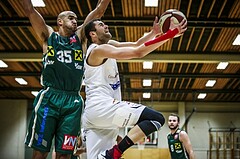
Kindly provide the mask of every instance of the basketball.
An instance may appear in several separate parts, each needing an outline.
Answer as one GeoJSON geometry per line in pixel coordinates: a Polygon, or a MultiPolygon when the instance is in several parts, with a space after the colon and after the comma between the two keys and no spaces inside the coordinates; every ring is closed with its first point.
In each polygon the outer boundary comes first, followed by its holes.
{"type": "MultiPolygon", "coordinates": [[[[160,20],[159,24],[160,23],[161,30],[164,34],[165,33],[169,30],[170,25],[171,17],[173,17],[173,21],[175,24],[179,24],[183,19],[186,19],[186,17],[181,11],[174,9],[170,9],[166,11],[161,15],[160,20]]],[[[173,38],[178,37],[182,35],[177,35],[173,38]]]]}

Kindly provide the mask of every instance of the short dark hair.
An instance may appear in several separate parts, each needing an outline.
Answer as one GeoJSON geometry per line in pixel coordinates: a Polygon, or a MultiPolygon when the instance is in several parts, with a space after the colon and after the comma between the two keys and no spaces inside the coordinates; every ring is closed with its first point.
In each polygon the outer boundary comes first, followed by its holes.
{"type": "Polygon", "coordinates": [[[170,116],[173,116],[177,117],[179,123],[180,121],[180,119],[178,115],[174,113],[170,113],[169,117],[170,116]]]}
{"type": "Polygon", "coordinates": [[[92,40],[90,35],[88,34],[92,31],[96,31],[94,22],[96,21],[100,21],[100,19],[94,19],[92,20],[86,24],[85,29],[84,27],[85,35],[86,37],[89,42],[92,43],[92,40]]]}

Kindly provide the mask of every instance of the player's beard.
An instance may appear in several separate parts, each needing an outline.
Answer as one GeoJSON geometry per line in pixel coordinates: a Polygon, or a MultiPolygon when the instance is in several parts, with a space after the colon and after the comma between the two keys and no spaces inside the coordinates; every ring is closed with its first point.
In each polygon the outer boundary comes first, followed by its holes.
{"type": "Polygon", "coordinates": [[[76,27],[71,24],[72,25],[67,26],[69,25],[63,26],[65,27],[65,31],[69,34],[71,35],[72,34],[76,32],[77,30],[77,25],[76,27]]]}
{"type": "Polygon", "coordinates": [[[169,129],[172,130],[176,130],[178,127],[178,125],[177,125],[173,127],[169,126],[169,129]]]}
{"type": "Polygon", "coordinates": [[[101,34],[101,36],[99,36],[99,42],[100,40],[102,44],[106,44],[112,37],[113,36],[109,33],[105,34],[101,34]]]}

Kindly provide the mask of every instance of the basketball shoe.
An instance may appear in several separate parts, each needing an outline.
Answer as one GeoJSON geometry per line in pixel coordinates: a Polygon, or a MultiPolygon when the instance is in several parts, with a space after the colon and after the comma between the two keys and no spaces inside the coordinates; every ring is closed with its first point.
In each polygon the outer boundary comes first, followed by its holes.
{"type": "Polygon", "coordinates": [[[120,159],[122,155],[122,153],[119,149],[117,145],[115,145],[112,149],[108,150],[107,150],[103,152],[98,155],[98,159],[120,159]]]}

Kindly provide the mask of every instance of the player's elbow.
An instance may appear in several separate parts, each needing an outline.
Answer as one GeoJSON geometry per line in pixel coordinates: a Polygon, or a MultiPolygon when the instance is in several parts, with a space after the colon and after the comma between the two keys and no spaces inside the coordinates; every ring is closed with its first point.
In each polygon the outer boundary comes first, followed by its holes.
{"type": "Polygon", "coordinates": [[[140,45],[139,47],[134,48],[134,50],[138,53],[136,53],[138,58],[142,58],[146,56],[146,55],[150,53],[151,50],[147,49],[146,48],[144,45],[140,45]]]}

